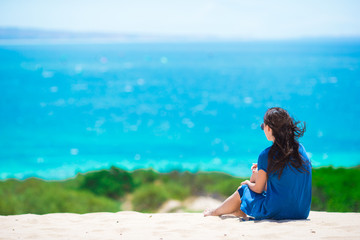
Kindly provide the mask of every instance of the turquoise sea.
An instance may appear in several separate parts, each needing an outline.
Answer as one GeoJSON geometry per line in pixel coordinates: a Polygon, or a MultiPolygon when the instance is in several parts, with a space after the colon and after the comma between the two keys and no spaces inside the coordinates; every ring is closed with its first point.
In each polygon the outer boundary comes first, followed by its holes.
{"type": "Polygon", "coordinates": [[[151,167],[159,171],[181,170],[200,171],[222,171],[238,176],[249,176],[251,163],[256,162],[259,153],[270,145],[260,128],[263,115],[268,107],[279,106],[284,107],[299,120],[306,122],[307,131],[301,141],[310,155],[314,167],[330,165],[348,167],[360,165],[360,40],[338,39],[311,40],[204,43],[182,43],[34,44],[0,45],[0,179],[13,178],[23,179],[32,176],[48,179],[64,179],[73,176],[77,173],[116,166],[131,170],[151,167]]]}

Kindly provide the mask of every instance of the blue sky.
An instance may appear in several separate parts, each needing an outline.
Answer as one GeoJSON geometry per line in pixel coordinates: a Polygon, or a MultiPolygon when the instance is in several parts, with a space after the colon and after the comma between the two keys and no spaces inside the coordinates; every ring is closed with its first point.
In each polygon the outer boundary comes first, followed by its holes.
{"type": "Polygon", "coordinates": [[[132,33],[143,34],[202,36],[214,36],[228,38],[259,39],[278,39],[312,37],[339,37],[360,36],[360,0],[303,0],[299,1],[285,0],[251,0],[247,1],[237,0],[141,0],[120,1],[106,0],[99,1],[85,0],[1,0],[0,5],[0,27],[25,27],[56,30],[132,33]]]}

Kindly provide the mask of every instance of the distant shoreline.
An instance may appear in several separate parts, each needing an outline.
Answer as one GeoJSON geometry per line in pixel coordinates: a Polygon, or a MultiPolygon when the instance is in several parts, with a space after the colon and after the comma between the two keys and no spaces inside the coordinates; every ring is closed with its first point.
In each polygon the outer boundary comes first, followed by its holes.
{"type": "Polygon", "coordinates": [[[254,40],[232,39],[218,39],[214,40],[206,39],[198,38],[200,39],[185,39],[183,40],[167,38],[146,38],[128,39],[114,38],[116,39],[108,38],[75,38],[77,39],[66,38],[60,39],[62,38],[34,39],[0,39],[0,46],[13,46],[32,45],[36,46],[41,45],[75,45],[84,44],[88,45],[117,44],[160,44],[164,43],[171,44],[186,44],[207,43],[211,44],[220,43],[226,44],[227,43],[237,43],[241,44],[252,43],[316,43],[334,43],[341,42],[360,43],[360,38],[347,38],[303,39],[272,40],[254,40]]]}
{"type": "MultiPolygon", "coordinates": [[[[17,180],[24,181],[32,178],[41,180],[46,181],[65,181],[70,180],[75,178],[79,175],[85,175],[91,173],[102,171],[109,171],[113,167],[121,169],[131,174],[137,171],[151,171],[155,172],[159,174],[168,174],[174,172],[183,173],[187,172],[193,174],[222,174],[230,176],[234,178],[250,178],[251,172],[249,169],[248,174],[239,175],[235,175],[225,171],[217,170],[208,170],[210,171],[202,170],[198,170],[194,171],[186,169],[181,169],[171,168],[167,170],[162,171],[152,167],[134,168],[136,169],[129,170],[120,166],[113,165],[109,167],[97,168],[92,170],[82,171],[77,172],[72,176],[64,178],[56,178],[52,179],[30,174],[25,176],[24,178],[19,178],[12,176],[5,178],[0,178],[0,182],[10,180],[17,180]]],[[[327,166],[312,167],[315,169],[331,168],[335,169],[356,169],[360,168],[360,165],[353,166],[347,167],[329,165],[327,166]]]]}
{"type": "Polygon", "coordinates": [[[229,37],[223,37],[211,35],[177,35],[145,34],[127,33],[105,32],[82,32],[40,29],[7,27],[0,27],[0,45],[48,45],[71,44],[99,44],[144,43],[223,43],[239,42],[239,43],[256,42],[307,42],[360,42],[360,36],[346,36],[340,37],[336,36],[318,37],[305,37],[283,38],[251,38],[229,37]]]}

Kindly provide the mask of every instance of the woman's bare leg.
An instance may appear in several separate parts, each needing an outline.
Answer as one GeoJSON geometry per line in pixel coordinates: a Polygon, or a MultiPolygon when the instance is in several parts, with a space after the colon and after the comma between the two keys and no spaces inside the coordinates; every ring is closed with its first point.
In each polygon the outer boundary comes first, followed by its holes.
{"type": "Polygon", "coordinates": [[[234,211],[236,212],[230,213],[238,217],[242,217],[243,218],[248,219],[247,215],[242,211],[239,209],[238,210],[234,211]]]}
{"type": "Polygon", "coordinates": [[[240,210],[240,206],[241,202],[240,196],[236,190],[232,195],[225,200],[220,206],[215,209],[209,210],[205,210],[204,212],[204,216],[218,216],[226,214],[233,214],[236,216],[242,217],[246,217],[246,214],[240,210]]]}

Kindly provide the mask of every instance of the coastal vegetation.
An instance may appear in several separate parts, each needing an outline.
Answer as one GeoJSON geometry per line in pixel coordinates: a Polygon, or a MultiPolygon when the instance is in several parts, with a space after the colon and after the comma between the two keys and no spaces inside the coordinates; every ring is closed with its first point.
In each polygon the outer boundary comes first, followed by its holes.
{"type": "MultiPolygon", "coordinates": [[[[209,196],[223,200],[235,190],[244,179],[232,176],[224,173],[204,172],[195,173],[174,171],[167,173],[160,173],[150,169],[143,169],[130,172],[112,166],[109,170],[96,171],[78,175],[74,178],[62,181],[46,181],[35,178],[31,178],[24,180],[8,179],[0,182],[0,215],[22,214],[27,213],[42,214],[58,212],[84,213],[91,212],[120,212],[125,201],[130,201],[133,210],[143,212],[156,212],[162,204],[171,199],[182,201],[193,196],[209,196]]],[[[326,167],[313,169],[312,184],[313,188],[311,209],[321,211],[354,212],[360,212],[360,166],[352,168],[340,168],[326,167]]]]}

